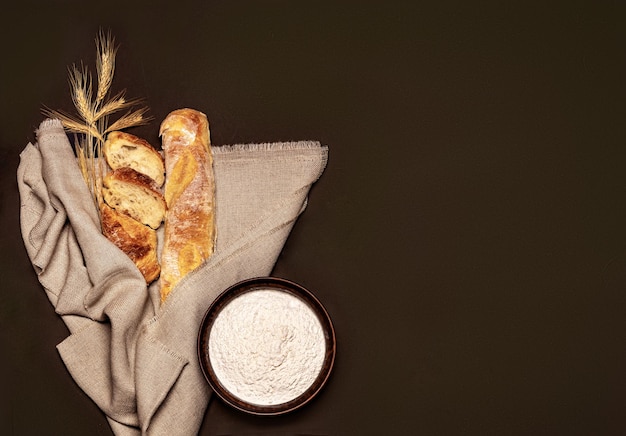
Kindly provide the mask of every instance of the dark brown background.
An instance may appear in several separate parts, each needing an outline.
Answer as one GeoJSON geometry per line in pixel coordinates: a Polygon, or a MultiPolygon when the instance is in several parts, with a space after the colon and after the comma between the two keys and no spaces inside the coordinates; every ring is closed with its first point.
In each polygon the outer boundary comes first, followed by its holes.
{"type": "Polygon", "coordinates": [[[326,172],[311,191],[309,207],[298,222],[276,266],[275,274],[305,284],[324,302],[336,325],[339,352],[331,381],[314,403],[290,415],[269,419],[245,416],[213,400],[200,434],[346,435],[363,434],[488,435],[626,434],[626,380],[626,16],[619,2],[451,2],[447,1],[370,3],[311,1],[206,2],[170,1],[168,8],[153,2],[131,3],[22,2],[4,10],[0,36],[1,62],[0,193],[1,258],[0,275],[0,433],[20,435],[110,435],[104,416],[71,380],[54,347],[68,332],[53,311],[29,263],[19,234],[19,202],[15,179],[19,153],[34,136],[42,105],[70,110],[66,67],[83,59],[91,68],[95,55],[94,38],[100,26],[111,29],[120,45],[114,88],[127,88],[130,96],[145,97],[156,123],[134,131],[157,143],[157,123],[171,110],[188,105],[209,114],[214,144],[307,139],[319,140],[331,148],[326,172]]]}

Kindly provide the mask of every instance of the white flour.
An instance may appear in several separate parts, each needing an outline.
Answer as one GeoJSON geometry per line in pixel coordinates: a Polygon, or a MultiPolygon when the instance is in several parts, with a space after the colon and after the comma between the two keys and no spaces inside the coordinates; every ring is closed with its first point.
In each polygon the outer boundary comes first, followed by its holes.
{"type": "Polygon", "coordinates": [[[227,390],[242,400],[258,405],[278,405],[295,399],[311,386],[322,367],[325,354],[325,336],[320,322],[312,309],[297,297],[282,291],[264,289],[244,293],[227,304],[216,318],[212,327],[208,344],[210,361],[217,377],[227,390]]]}

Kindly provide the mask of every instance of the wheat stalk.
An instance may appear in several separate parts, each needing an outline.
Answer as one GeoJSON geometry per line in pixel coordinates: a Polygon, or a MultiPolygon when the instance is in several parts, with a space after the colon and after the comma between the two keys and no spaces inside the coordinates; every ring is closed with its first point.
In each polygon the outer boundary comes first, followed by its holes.
{"type": "Polygon", "coordinates": [[[103,101],[102,105],[99,108],[94,114],[94,121],[99,120],[105,116],[107,116],[126,108],[133,105],[133,102],[125,99],[123,91],[116,96],[106,101],[103,101]]]}
{"type": "Polygon", "coordinates": [[[107,133],[118,130],[123,130],[130,127],[142,125],[148,123],[151,119],[150,117],[146,117],[145,115],[148,109],[146,108],[141,108],[136,110],[127,112],[127,113],[118,119],[107,128],[105,129],[105,133],[107,133]]]}
{"type": "Polygon", "coordinates": [[[105,35],[101,30],[96,39],[96,44],[99,55],[96,62],[96,66],[98,78],[98,87],[96,95],[96,102],[99,103],[104,101],[111,87],[115,69],[115,57],[117,52],[117,48],[114,44],[114,40],[110,31],[105,35]]]}
{"type": "Polygon", "coordinates": [[[91,75],[85,66],[81,64],[80,70],[75,64],[69,71],[69,79],[72,99],[75,107],[79,115],[87,125],[93,125],[94,121],[94,112],[95,106],[92,100],[92,79],[91,75]]]}
{"type": "Polygon", "coordinates": [[[74,133],[74,146],[80,170],[89,189],[98,212],[102,203],[102,182],[106,169],[102,158],[102,148],[107,134],[113,131],[126,129],[148,123],[152,118],[145,116],[149,108],[143,107],[134,110],[131,108],[141,103],[142,99],[127,99],[124,90],[110,97],[115,67],[115,58],[118,50],[110,31],[106,33],[100,31],[96,38],[97,57],[96,62],[97,85],[94,97],[92,75],[82,62],[80,67],[74,64],[68,71],[71,98],[76,110],[76,115],[71,115],[64,111],[45,108],[41,110],[46,117],[59,119],[67,131],[74,133]],[[110,124],[110,117],[123,110],[127,111],[110,124]]]}

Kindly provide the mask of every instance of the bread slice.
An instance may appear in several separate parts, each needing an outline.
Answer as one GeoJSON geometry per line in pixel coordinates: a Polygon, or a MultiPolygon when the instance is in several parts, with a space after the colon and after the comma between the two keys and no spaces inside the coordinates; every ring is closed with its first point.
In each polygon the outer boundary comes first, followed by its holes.
{"type": "Polygon", "coordinates": [[[108,173],[103,180],[103,194],[104,200],[109,206],[154,229],[158,228],[163,221],[166,211],[165,199],[152,179],[128,167],[123,167],[108,173]]]}
{"type": "Polygon", "coordinates": [[[156,231],[145,225],[123,214],[116,211],[105,204],[101,204],[101,222],[103,234],[127,255],[136,265],[144,277],[148,285],[158,278],[160,273],[160,266],[158,262],[157,251],[157,236],[156,231]]]}
{"type": "Polygon", "coordinates": [[[164,160],[160,153],[153,148],[147,141],[134,135],[119,131],[115,131],[108,134],[107,138],[103,146],[103,152],[106,160],[110,167],[114,170],[125,167],[129,167],[151,178],[160,188],[164,182],[164,160]]]}

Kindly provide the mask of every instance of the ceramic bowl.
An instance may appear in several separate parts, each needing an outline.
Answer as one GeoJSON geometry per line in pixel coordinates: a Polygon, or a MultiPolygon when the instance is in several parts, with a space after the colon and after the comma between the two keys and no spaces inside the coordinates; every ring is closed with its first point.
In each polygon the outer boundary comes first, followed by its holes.
{"type": "Polygon", "coordinates": [[[198,337],[198,354],[201,368],[205,378],[212,389],[224,402],[237,409],[247,413],[259,415],[280,415],[298,409],[311,401],[320,391],[327,381],[333,368],[336,351],[336,341],[334,328],[328,313],[319,300],[308,290],[296,283],[284,279],[272,277],[259,277],[245,280],[230,287],[220,294],[211,305],[204,315],[198,337]],[[214,323],[220,312],[235,299],[243,294],[264,290],[272,290],[286,293],[299,299],[315,314],[321,325],[325,341],[323,361],[321,368],[308,388],[302,393],[279,404],[256,404],[230,391],[218,377],[214,368],[216,363],[209,350],[209,341],[214,323]]]}

